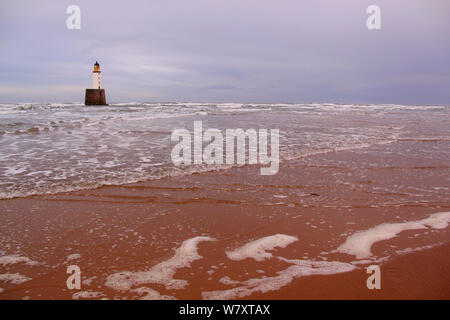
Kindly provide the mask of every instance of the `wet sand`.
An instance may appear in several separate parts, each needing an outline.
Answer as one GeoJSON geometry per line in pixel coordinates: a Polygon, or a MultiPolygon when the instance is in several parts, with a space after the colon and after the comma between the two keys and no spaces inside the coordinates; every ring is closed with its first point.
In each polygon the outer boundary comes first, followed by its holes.
{"type": "Polygon", "coordinates": [[[193,299],[214,298],[275,299],[446,299],[450,298],[449,265],[449,228],[440,222],[434,226],[427,224],[405,230],[390,239],[374,242],[367,257],[360,257],[337,250],[351,235],[386,223],[397,224],[413,221],[424,221],[433,214],[450,211],[449,169],[447,159],[432,154],[433,150],[448,147],[449,141],[418,141],[413,139],[361,149],[322,154],[281,163],[279,173],[274,176],[259,176],[259,166],[250,166],[119,186],[113,186],[54,195],[43,195],[0,201],[0,257],[14,257],[9,260],[0,260],[0,274],[14,275],[0,283],[0,299],[47,299],[98,298],[117,299],[161,298],[193,299]],[[366,286],[366,267],[371,264],[381,265],[381,290],[368,290],[366,286]],[[66,288],[67,265],[79,265],[83,280],[81,290],[70,290],[66,288]],[[279,245],[271,247],[264,238],[280,234],[279,245]],[[244,252],[242,260],[232,258],[230,252],[244,252]],[[242,248],[253,241],[260,241],[258,245],[242,248]],[[407,150],[422,150],[416,153],[407,150]]]}
{"type": "Polygon", "coordinates": [[[253,295],[252,299],[321,299],[332,300],[336,299],[367,300],[403,299],[412,300],[416,299],[425,300],[437,299],[442,300],[448,300],[450,293],[449,285],[450,281],[449,271],[450,261],[449,255],[450,245],[446,244],[441,246],[422,251],[396,257],[381,265],[381,290],[367,290],[366,281],[369,274],[366,274],[364,269],[342,274],[325,276],[311,276],[294,280],[292,284],[277,291],[262,295],[253,295]]]}

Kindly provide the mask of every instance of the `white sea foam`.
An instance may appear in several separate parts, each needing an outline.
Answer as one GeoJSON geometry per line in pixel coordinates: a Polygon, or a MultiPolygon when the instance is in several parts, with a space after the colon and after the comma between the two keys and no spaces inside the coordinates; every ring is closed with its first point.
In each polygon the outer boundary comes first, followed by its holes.
{"type": "MultiPolygon", "coordinates": [[[[244,281],[231,280],[228,276],[223,277],[218,281],[224,284],[237,286],[231,289],[205,292],[201,293],[204,299],[235,299],[244,297],[256,292],[264,293],[270,291],[276,290],[288,284],[295,278],[318,274],[322,275],[342,273],[351,271],[357,268],[351,264],[333,261],[320,261],[306,260],[288,259],[281,257],[276,257],[280,260],[293,265],[281,271],[277,272],[277,276],[254,278],[244,281]]],[[[232,251],[226,252],[229,259],[236,260],[242,260],[246,258],[252,258],[259,262],[273,257],[271,253],[267,252],[277,247],[285,247],[299,239],[290,235],[277,234],[252,241],[243,246],[232,251]]]]}
{"type": "Polygon", "coordinates": [[[399,223],[385,223],[367,230],[357,232],[346,239],[346,241],[335,250],[336,252],[345,253],[356,256],[357,259],[365,259],[372,256],[371,248],[374,243],[393,238],[403,231],[409,230],[424,229],[428,227],[435,229],[443,229],[447,227],[450,221],[450,212],[441,212],[432,214],[427,218],[421,220],[399,223]]]}
{"type": "Polygon", "coordinates": [[[242,260],[248,258],[252,258],[258,261],[262,261],[266,259],[270,259],[273,255],[268,251],[279,247],[283,248],[299,239],[297,237],[281,234],[277,234],[270,236],[264,237],[250,242],[241,247],[231,251],[226,252],[227,257],[232,260],[242,260]]]}
{"type": "Polygon", "coordinates": [[[174,118],[201,115],[207,115],[207,112],[201,111],[200,112],[188,113],[167,114],[161,114],[149,116],[139,117],[135,117],[125,118],[121,120],[130,121],[142,121],[160,119],[174,118]]]}
{"type": "Polygon", "coordinates": [[[233,285],[242,283],[240,281],[236,281],[231,279],[230,278],[229,276],[225,276],[221,278],[220,277],[219,282],[227,285],[233,285]]]}
{"type": "MultiPolygon", "coordinates": [[[[279,152],[282,161],[302,158],[321,153],[363,148],[377,144],[394,142],[400,133],[410,129],[405,123],[405,129],[397,123],[397,112],[393,113],[394,119],[389,116],[389,110],[410,110],[407,115],[416,118],[440,119],[448,115],[450,108],[443,106],[428,107],[422,106],[375,105],[307,104],[178,103],[145,103],[131,102],[90,109],[79,103],[62,103],[42,104],[34,103],[0,104],[0,112],[15,113],[5,117],[0,124],[0,135],[2,139],[1,162],[14,164],[0,168],[0,176],[5,183],[0,192],[0,198],[5,199],[41,194],[50,194],[97,188],[104,185],[118,185],[179,175],[216,170],[209,166],[198,166],[186,168],[174,168],[172,163],[164,160],[170,149],[168,137],[173,129],[189,126],[193,117],[205,117],[212,120],[211,124],[220,128],[246,127],[250,111],[262,128],[271,126],[276,118],[284,142],[279,152]],[[382,115],[386,118],[386,122],[371,121],[372,117],[382,115]],[[155,155],[150,161],[139,161],[149,154],[155,155]],[[364,118],[354,122],[353,115],[364,118]],[[98,141],[91,137],[102,137],[98,141]]],[[[420,125],[417,132],[409,133],[425,141],[449,141],[446,132],[431,132],[424,136],[420,125]]],[[[222,165],[219,169],[227,169],[233,167],[222,165]]]]}
{"type": "Polygon", "coordinates": [[[29,258],[24,256],[14,255],[7,255],[5,256],[1,256],[0,259],[0,265],[4,266],[9,265],[17,264],[20,263],[24,263],[28,265],[35,265],[39,263],[35,261],[34,261],[29,258]]]}
{"type": "Polygon", "coordinates": [[[67,256],[66,260],[68,261],[77,260],[75,259],[80,259],[81,257],[81,255],[76,253],[72,254],[68,256],[67,256]]]}
{"type": "Polygon", "coordinates": [[[160,293],[153,289],[146,287],[140,287],[129,291],[134,292],[145,296],[140,297],[140,300],[176,300],[176,298],[172,296],[166,295],[161,295],[160,293]]]}
{"type": "Polygon", "coordinates": [[[14,284],[20,284],[28,281],[32,279],[30,278],[18,273],[10,274],[12,273],[6,273],[4,274],[0,274],[0,281],[8,282],[14,284]]]}
{"type": "Polygon", "coordinates": [[[105,296],[106,295],[102,292],[98,292],[89,290],[85,291],[82,291],[75,293],[72,295],[72,299],[90,299],[97,298],[105,296]]]}
{"type": "Polygon", "coordinates": [[[83,281],[82,279],[82,284],[85,285],[89,286],[91,285],[93,280],[94,280],[98,278],[96,276],[92,276],[92,277],[84,279],[83,281]]]}
{"type": "Polygon", "coordinates": [[[107,277],[105,284],[109,287],[118,290],[128,290],[134,286],[151,283],[164,285],[168,289],[182,289],[189,283],[185,280],[175,279],[173,277],[179,268],[189,267],[191,262],[203,258],[197,253],[199,243],[203,241],[213,241],[216,239],[204,236],[198,236],[184,241],[179,248],[177,248],[174,256],[168,260],[162,262],[152,267],[150,270],[146,271],[135,272],[127,271],[115,273],[107,277]]]}
{"type": "Polygon", "coordinates": [[[230,109],[238,109],[242,107],[244,105],[240,103],[220,103],[222,104],[217,104],[218,109],[219,108],[230,109]]]}
{"type": "Polygon", "coordinates": [[[407,254],[419,251],[427,250],[432,248],[436,246],[437,245],[424,245],[426,246],[422,246],[413,248],[406,248],[404,249],[396,250],[396,253],[401,255],[406,254],[407,254]]]}
{"type": "Polygon", "coordinates": [[[277,272],[278,276],[254,278],[241,282],[232,280],[228,278],[223,279],[222,283],[233,285],[238,283],[242,285],[231,289],[223,290],[202,292],[203,299],[213,300],[226,299],[236,299],[244,297],[256,292],[266,293],[266,292],[279,290],[282,287],[290,283],[293,279],[313,275],[325,275],[342,273],[351,271],[356,269],[356,267],[350,264],[346,263],[330,261],[294,260],[279,258],[279,259],[289,263],[292,263],[293,265],[281,271],[277,272]]]}
{"type": "Polygon", "coordinates": [[[40,184],[44,184],[44,181],[40,180],[35,188],[22,190],[20,187],[11,191],[4,192],[0,191],[0,199],[9,199],[19,197],[23,197],[42,194],[55,194],[74,191],[95,189],[104,186],[129,184],[149,180],[155,180],[169,177],[186,176],[198,173],[217,171],[227,169],[232,167],[232,165],[222,165],[212,165],[201,167],[196,167],[194,166],[180,169],[178,168],[172,168],[164,172],[159,172],[154,175],[145,171],[143,168],[137,169],[133,172],[119,171],[115,172],[111,171],[109,176],[104,178],[98,177],[98,180],[90,181],[82,181],[75,184],[62,185],[40,186],[40,184]]]}
{"type": "Polygon", "coordinates": [[[270,111],[273,109],[269,108],[261,108],[263,109],[257,108],[252,108],[254,109],[246,108],[241,108],[237,109],[232,109],[232,112],[257,112],[266,111],[270,111]]]}

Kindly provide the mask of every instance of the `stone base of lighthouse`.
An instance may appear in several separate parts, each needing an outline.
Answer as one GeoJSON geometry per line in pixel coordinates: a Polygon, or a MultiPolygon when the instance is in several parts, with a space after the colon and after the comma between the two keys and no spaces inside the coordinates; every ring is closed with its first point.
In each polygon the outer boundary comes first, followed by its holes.
{"type": "Polygon", "coordinates": [[[107,105],[106,103],[106,99],[105,90],[103,89],[86,89],[85,100],[85,105],[107,105]]]}

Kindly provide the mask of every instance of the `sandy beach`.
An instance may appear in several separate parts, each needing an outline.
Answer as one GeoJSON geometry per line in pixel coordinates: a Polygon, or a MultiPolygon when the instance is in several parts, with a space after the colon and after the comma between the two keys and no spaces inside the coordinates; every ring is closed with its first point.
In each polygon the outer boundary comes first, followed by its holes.
{"type": "MultiPolygon", "coordinates": [[[[76,310],[82,316],[94,314],[78,306],[104,303],[78,300],[108,300],[106,309],[115,314],[127,313],[139,303],[151,317],[162,312],[165,318],[226,318],[241,315],[281,319],[283,311],[301,318],[308,303],[315,314],[327,309],[336,318],[338,304],[345,316],[380,308],[385,302],[357,302],[365,311],[356,313],[347,306],[353,301],[316,303],[302,300],[450,300],[450,39],[450,0],[344,1],[81,1],[4,1],[0,3],[1,45],[0,72],[0,304],[35,314],[44,314],[56,304],[24,300],[56,300],[63,311],[76,310]],[[43,306],[46,310],[29,309],[30,304],[43,306]],[[145,304],[134,300],[160,300],[145,304]]],[[[428,313],[436,310],[433,301],[398,303],[399,314],[416,313],[419,304],[428,313]]]]}
{"type": "Polygon", "coordinates": [[[49,195],[41,195],[0,201],[1,221],[0,227],[1,241],[0,275],[10,274],[9,280],[2,283],[1,299],[238,299],[448,299],[450,292],[448,269],[449,265],[449,213],[448,162],[434,155],[432,162],[421,154],[408,152],[419,147],[422,152],[449,147],[449,141],[426,141],[415,139],[400,139],[395,142],[352,150],[320,154],[282,163],[276,176],[261,176],[256,165],[123,185],[49,195]],[[67,265],[79,265],[82,276],[82,290],[70,290],[66,288],[67,265]],[[366,267],[372,264],[379,265],[381,270],[381,290],[369,290],[366,286],[366,267]],[[359,239],[351,238],[358,233],[359,239]]]}

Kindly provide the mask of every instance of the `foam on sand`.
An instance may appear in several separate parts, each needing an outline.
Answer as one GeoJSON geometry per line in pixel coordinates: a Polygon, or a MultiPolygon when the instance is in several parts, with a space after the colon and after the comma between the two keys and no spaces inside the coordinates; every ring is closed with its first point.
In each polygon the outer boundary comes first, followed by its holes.
{"type": "Polygon", "coordinates": [[[225,290],[202,292],[203,299],[211,300],[236,299],[244,297],[256,292],[265,293],[269,291],[274,291],[278,290],[282,287],[288,285],[295,278],[312,275],[327,275],[348,272],[356,269],[356,267],[347,263],[329,261],[295,260],[286,259],[280,257],[279,259],[292,264],[293,265],[281,271],[277,272],[278,276],[269,277],[253,278],[242,282],[232,280],[228,277],[224,278],[221,282],[225,284],[242,284],[239,286],[231,289],[225,290]]]}
{"type": "Polygon", "coordinates": [[[227,251],[226,254],[229,259],[238,261],[239,260],[243,260],[247,258],[252,258],[258,261],[262,261],[266,259],[270,259],[273,255],[271,253],[266,251],[272,250],[278,247],[284,248],[288,245],[296,241],[299,241],[297,237],[281,234],[277,234],[275,235],[269,236],[258,239],[248,243],[243,246],[231,251],[227,251]]]}
{"type": "Polygon", "coordinates": [[[11,273],[7,273],[5,274],[0,274],[0,281],[8,282],[14,284],[20,284],[28,281],[32,279],[18,273],[10,274],[11,273]]]}
{"type": "Polygon", "coordinates": [[[72,299],[78,300],[79,299],[90,299],[97,298],[105,296],[105,294],[101,292],[97,292],[89,290],[85,291],[82,291],[75,293],[72,295],[72,299]]]}
{"type": "Polygon", "coordinates": [[[450,212],[441,212],[432,214],[427,218],[421,220],[401,223],[385,223],[364,231],[357,232],[347,238],[345,242],[336,249],[335,252],[345,253],[356,256],[357,259],[364,259],[372,256],[371,248],[374,243],[393,238],[403,231],[419,229],[425,229],[429,227],[436,229],[443,229],[447,227],[450,221],[450,212]]]}
{"type": "Polygon", "coordinates": [[[71,254],[67,256],[66,260],[69,261],[76,260],[81,258],[81,255],[77,253],[73,253],[75,254],[71,254]]]}
{"type": "Polygon", "coordinates": [[[1,256],[0,259],[0,265],[4,266],[9,265],[17,264],[20,263],[24,263],[28,265],[35,265],[39,263],[35,261],[34,261],[29,258],[24,256],[14,255],[7,255],[5,256],[1,256]]]}
{"type": "Polygon", "coordinates": [[[176,298],[172,296],[165,295],[161,295],[160,293],[153,289],[146,287],[139,287],[139,288],[131,290],[131,292],[135,292],[141,295],[145,295],[138,299],[143,300],[176,300],[176,298]]]}
{"type": "Polygon", "coordinates": [[[150,270],[138,272],[125,271],[112,274],[107,277],[105,284],[109,287],[116,290],[129,290],[131,287],[150,283],[165,285],[166,289],[182,289],[189,283],[185,280],[173,279],[173,277],[179,268],[189,267],[191,262],[202,258],[197,251],[198,244],[203,241],[213,241],[216,239],[204,236],[198,236],[184,241],[179,248],[177,248],[174,256],[168,260],[162,262],[152,267],[150,270]]]}

